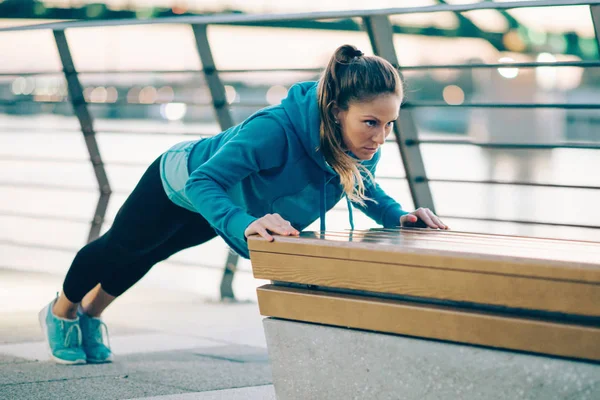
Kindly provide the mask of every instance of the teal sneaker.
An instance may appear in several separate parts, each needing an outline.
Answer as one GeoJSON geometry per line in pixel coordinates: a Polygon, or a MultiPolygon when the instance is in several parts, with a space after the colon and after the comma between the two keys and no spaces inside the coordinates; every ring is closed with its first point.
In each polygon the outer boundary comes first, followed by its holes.
{"type": "Polygon", "coordinates": [[[88,363],[105,363],[112,362],[113,358],[109,342],[108,329],[105,323],[99,318],[92,317],[86,314],[79,307],[78,313],[83,340],[83,349],[87,357],[88,363]],[[102,330],[103,328],[106,334],[107,344],[105,344],[102,330]]]}
{"type": "Polygon", "coordinates": [[[52,308],[56,300],[53,300],[39,312],[38,316],[40,324],[46,340],[51,358],[56,362],[60,364],[86,364],[86,355],[82,347],[82,333],[79,324],[79,319],[71,320],[56,317],[52,312],[52,308]]]}

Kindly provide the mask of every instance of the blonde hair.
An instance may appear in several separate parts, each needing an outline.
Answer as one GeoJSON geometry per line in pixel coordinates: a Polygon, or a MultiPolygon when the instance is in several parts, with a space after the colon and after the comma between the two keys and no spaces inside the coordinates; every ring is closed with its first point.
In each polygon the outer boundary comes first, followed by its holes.
{"type": "Polygon", "coordinates": [[[362,52],[352,45],[342,45],[334,52],[318,84],[318,101],[321,120],[320,127],[320,148],[327,162],[339,175],[343,190],[351,201],[364,205],[369,198],[365,196],[365,186],[363,174],[369,179],[373,178],[370,172],[358,161],[345,152],[341,126],[335,123],[335,119],[332,110],[335,105],[342,110],[347,110],[351,102],[369,101],[381,94],[395,94],[402,97],[403,92],[401,79],[395,67],[386,60],[377,56],[365,56],[362,52]]]}

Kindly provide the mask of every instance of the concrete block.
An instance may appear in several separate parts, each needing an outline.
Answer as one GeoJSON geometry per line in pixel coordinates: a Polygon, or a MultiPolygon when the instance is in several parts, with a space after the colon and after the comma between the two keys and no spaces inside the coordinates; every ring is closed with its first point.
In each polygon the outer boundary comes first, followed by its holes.
{"type": "Polygon", "coordinates": [[[591,363],[423,339],[268,318],[263,321],[277,400],[314,399],[360,399],[445,400],[451,399],[480,400],[488,399],[505,400],[600,399],[600,365],[591,363]]]}

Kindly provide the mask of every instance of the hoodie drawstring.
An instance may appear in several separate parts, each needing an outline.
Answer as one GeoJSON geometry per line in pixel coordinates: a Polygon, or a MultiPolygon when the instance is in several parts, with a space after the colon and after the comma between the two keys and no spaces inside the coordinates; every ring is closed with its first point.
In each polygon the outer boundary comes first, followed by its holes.
{"type": "MultiPolygon", "coordinates": [[[[323,234],[326,230],[325,216],[326,210],[326,187],[327,179],[324,173],[321,189],[320,198],[320,230],[323,234]]],[[[349,221],[351,230],[354,230],[353,209],[352,205],[347,195],[345,195],[347,203],[348,210],[349,216],[349,221]]]]}
{"type": "Polygon", "coordinates": [[[324,233],[326,229],[325,219],[326,197],[326,189],[325,191],[326,183],[326,176],[327,175],[323,174],[323,180],[321,188],[320,205],[320,227],[321,233],[324,233]]]}
{"type": "Polygon", "coordinates": [[[353,208],[351,203],[347,195],[346,194],[346,198],[349,216],[349,221],[351,229],[352,230],[354,230],[353,210],[353,208]]]}

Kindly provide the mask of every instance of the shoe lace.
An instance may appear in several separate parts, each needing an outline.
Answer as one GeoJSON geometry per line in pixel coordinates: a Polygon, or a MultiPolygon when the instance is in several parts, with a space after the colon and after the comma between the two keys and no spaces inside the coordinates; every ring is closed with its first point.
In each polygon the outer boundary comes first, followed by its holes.
{"type": "Polygon", "coordinates": [[[90,329],[86,329],[87,335],[85,340],[91,343],[98,343],[105,344],[110,350],[110,339],[107,326],[101,319],[98,318],[86,317],[90,319],[89,324],[90,329]],[[106,344],[104,341],[104,337],[106,337],[106,344]],[[102,330],[104,330],[105,335],[104,336],[102,330]]]}
{"type": "Polygon", "coordinates": [[[104,333],[105,331],[107,341],[107,345],[109,349],[111,348],[109,335],[107,326],[101,319],[99,322],[100,324],[100,328],[102,328],[98,330],[100,333],[100,341],[103,342],[102,333],[101,329],[104,328],[104,333]]]}
{"type": "MultiPolygon", "coordinates": [[[[71,347],[80,347],[82,344],[82,333],[80,328],[78,324],[72,324],[68,329],[65,336],[64,342],[64,346],[68,348],[71,347]],[[74,342],[73,339],[77,339],[74,342]]],[[[65,327],[65,322],[61,321],[62,330],[64,331],[65,327]]]]}

